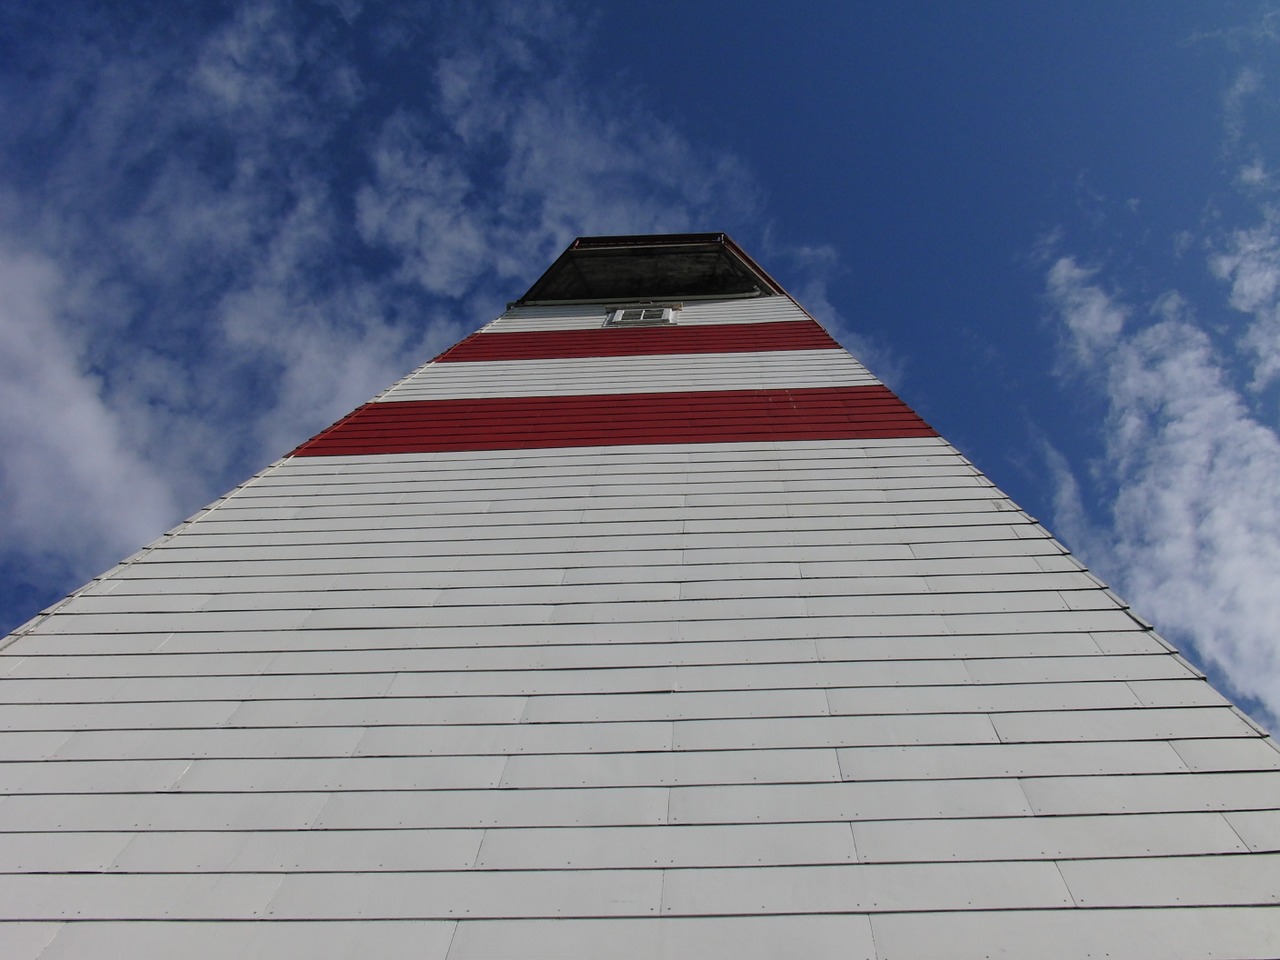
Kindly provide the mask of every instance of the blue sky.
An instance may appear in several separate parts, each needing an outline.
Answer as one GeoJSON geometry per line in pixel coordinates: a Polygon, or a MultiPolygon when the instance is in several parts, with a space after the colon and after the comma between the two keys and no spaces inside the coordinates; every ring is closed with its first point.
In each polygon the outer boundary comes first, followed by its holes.
{"type": "Polygon", "coordinates": [[[943,433],[1266,723],[1280,713],[1280,4],[1257,3],[840,3],[799,5],[659,2],[472,4],[313,2],[33,5],[0,0],[0,604],[0,626],[12,627],[156,536],[499,311],[577,234],[725,229],[943,433]]]}

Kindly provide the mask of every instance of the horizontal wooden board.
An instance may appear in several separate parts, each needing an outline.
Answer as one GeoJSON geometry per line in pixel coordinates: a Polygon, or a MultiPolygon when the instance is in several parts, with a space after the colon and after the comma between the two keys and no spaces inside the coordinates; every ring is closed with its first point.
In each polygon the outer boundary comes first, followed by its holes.
{"type": "Polygon", "coordinates": [[[659,326],[644,328],[601,327],[596,330],[481,332],[468,337],[436,358],[436,362],[502,361],[564,357],[594,357],[830,349],[839,346],[816,322],[808,319],[769,323],[742,323],[727,325],[659,326]]]}
{"type": "Polygon", "coordinates": [[[365,455],[452,450],[489,450],[646,444],[655,442],[712,443],[741,441],[933,436],[935,432],[885,387],[855,387],[582,396],[492,398],[367,404],[294,451],[297,456],[365,455]]]}

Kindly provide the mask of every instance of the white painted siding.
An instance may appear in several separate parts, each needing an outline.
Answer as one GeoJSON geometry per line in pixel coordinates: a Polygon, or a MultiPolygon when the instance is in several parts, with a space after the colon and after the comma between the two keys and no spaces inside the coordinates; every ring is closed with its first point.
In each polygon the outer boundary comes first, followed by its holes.
{"type": "MultiPolygon", "coordinates": [[[[0,653],[0,938],[6,957],[413,955],[448,960],[488,957],[898,957],[979,956],[1265,957],[1280,954],[1276,856],[1280,851],[1280,752],[944,440],[917,438],[299,458],[285,460],[31,624],[0,653]]],[[[390,399],[638,389],[714,389],[865,375],[852,359],[813,353],[431,365],[397,386],[390,399]]],[[[688,306],[682,323],[797,319],[782,297],[688,306]]],[[[501,329],[572,328],[604,313],[575,307],[514,310],[501,329]]]]}
{"type": "Polygon", "coordinates": [[[429,400],[462,397],[538,396],[591,394],[864,386],[880,383],[843,350],[812,350],[721,354],[553,359],[495,362],[433,363],[423,368],[379,399],[390,401],[429,400]]]}

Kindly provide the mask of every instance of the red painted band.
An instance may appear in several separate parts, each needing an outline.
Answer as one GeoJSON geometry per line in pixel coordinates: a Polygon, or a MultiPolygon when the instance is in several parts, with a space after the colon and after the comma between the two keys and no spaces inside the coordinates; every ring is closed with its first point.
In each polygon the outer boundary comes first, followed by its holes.
{"type": "Polygon", "coordinates": [[[474,334],[437,357],[436,362],[469,362],[615,356],[660,355],[838,349],[838,344],[813,320],[759,323],[635,328],[607,328],[474,334]]]}
{"type": "Polygon", "coordinates": [[[936,432],[884,386],[857,387],[471,399],[369,403],[293,451],[298,456],[359,455],[423,452],[678,443],[698,443],[934,436],[936,432]]]}

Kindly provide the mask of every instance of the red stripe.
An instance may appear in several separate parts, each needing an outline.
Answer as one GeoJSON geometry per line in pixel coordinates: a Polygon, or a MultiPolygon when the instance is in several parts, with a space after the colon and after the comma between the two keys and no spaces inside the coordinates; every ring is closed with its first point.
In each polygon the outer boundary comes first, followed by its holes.
{"type": "Polygon", "coordinates": [[[472,399],[369,403],[294,451],[298,456],[361,455],[421,452],[651,444],[935,436],[934,430],[883,385],[858,387],[472,399]]]}
{"type": "Polygon", "coordinates": [[[572,330],[474,334],[436,358],[437,362],[466,362],[616,356],[838,349],[838,344],[813,320],[781,322],[637,328],[599,328],[572,330]]]}

